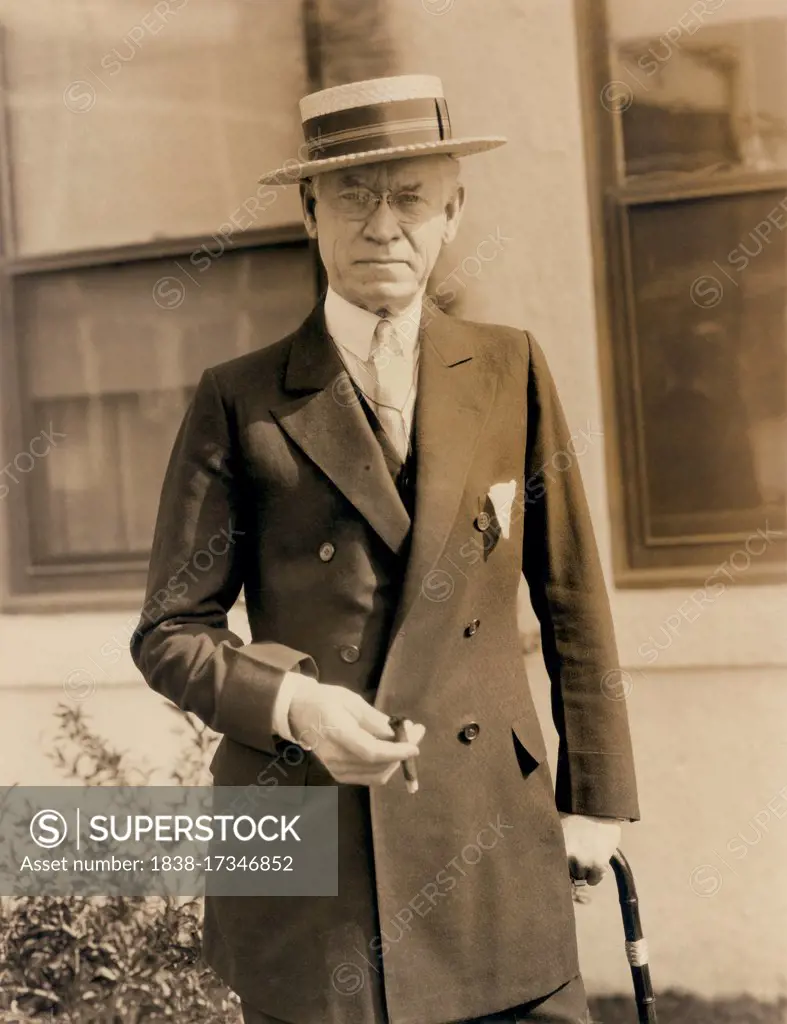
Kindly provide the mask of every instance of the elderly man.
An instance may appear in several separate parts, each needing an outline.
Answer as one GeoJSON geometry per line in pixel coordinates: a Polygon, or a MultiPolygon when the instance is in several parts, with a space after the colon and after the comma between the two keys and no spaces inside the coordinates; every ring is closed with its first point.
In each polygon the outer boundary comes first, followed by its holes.
{"type": "Polygon", "coordinates": [[[204,948],[208,961],[242,997],[246,1022],[290,1021],[294,1024],[442,1024],[462,1020],[585,1022],[588,1010],[578,967],[571,882],[598,883],[619,840],[619,820],[638,816],[625,702],[608,698],[617,658],[607,598],[572,443],[543,353],[528,332],[449,318],[424,293],[441,249],[457,232],[465,197],[456,159],[502,144],[503,138],[453,139],[439,78],[402,76],[322,90],[300,103],[309,156],[261,179],[301,185],[305,229],[317,240],[330,287],[300,328],[276,344],[205,371],[175,443],[162,494],[149,574],[149,597],[131,649],[149,685],[224,734],[211,767],[216,786],[258,784],[273,761],[290,765],[284,784],[339,786],[339,895],[330,899],[207,899],[204,948]],[[523,573],[539,620],[560,743],[555,785],[526,679],[517,627],[517,594],[523,573]],[[185,588],[168,583],[228,523],[233,543],[185,588]],[[226,614],[244,588],[252,639],[247,645],[228,629],[226,614]],[[396,743],[388,716],[406,714],[410,732],[396,743]],[[420,787],[406,786],[400,763],[414,759],[420,787]],[[280,758],[288,744],[302,756],[280,758]]]}

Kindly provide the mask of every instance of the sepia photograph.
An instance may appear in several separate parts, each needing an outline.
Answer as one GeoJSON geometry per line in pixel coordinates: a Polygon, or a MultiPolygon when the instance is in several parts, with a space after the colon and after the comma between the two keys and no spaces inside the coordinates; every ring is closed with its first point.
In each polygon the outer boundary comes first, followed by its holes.
{"type": "Polygon", "coordinates": [[[0,1024],[787,1024],[787,57],[787,0],[0,0],[0,892],[0,1024]]]}

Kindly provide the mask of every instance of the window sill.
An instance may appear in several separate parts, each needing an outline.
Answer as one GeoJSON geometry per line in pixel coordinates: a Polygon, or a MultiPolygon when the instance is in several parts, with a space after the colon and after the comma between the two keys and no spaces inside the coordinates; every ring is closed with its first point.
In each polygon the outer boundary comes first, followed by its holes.
{"type": "Polygon", "coordinates": [[[34,594],[7,596],[3,600],[1,610],[3,614],[40,614],[119,611],[140,611],[144,602],[144,593],[139,590],[88,591],[69,593],[34,594]]]}

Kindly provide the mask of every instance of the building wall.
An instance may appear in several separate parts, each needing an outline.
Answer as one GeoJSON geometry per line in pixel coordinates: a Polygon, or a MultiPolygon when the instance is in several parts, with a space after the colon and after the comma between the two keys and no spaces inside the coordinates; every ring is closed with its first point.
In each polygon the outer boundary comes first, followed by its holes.
{"type": "MultiPolygon", "coordinates": [[[[784,929],[787,902],[780,876],[787,847],[787,764],[783,723],[787,718],[787,633],[783,628],[786,588],[734,585],[701,618],[674,637],[653,666],[647,666],[637,651],[689,595],[682,590],[618,591],[612,585],[610,520],[604,432],[609,421],[602,402],[574,18],[571,0],[396,0],[387,9],[397,71],[441,74],[457,134],[507,134],[508,147],[466,160],[463,176],[470,197],[462,231],[438,272],[454,281],[462,315],[532,329],[547,351],[573,430],[585,429],[590,440],[581,464],[608,578],[623,662],[631,674],[631,716],[639,767],[643,822],[627,827],[623,844],[637,872],[657,987],[676,985],[709,996],[746,991],[766,997],[787,993],[784,929]],[[464,262],[489,235],[498,239],[497,254],[476,274],[476,262],[464,262]]],[[[44,754],[52,742],[52,713],[57,702],[80,700],[97,728],[118,746],[163,767],[178,721],[140,681],[122,647],[135,621],[134,609],[102,614],[0,616],[0,721],[4,722],[0,782],[43,783],[56,777],[44,754]],[[100,648],[115,637],[119,654],[101,656],[100,648]]],[[[629,990],[613,887],[608,879],[589,906],[578,910],[583,969],[593,991],[629,990]]],[[[549,722],[546,680],[538,657],[528,659],[542,721],[549,722]]],[[[232,617],[241,636],[246,634],[241,608],[232,617]]],[[[332,65],[333,81],[341,78],[340,54],[332,65]]]]}

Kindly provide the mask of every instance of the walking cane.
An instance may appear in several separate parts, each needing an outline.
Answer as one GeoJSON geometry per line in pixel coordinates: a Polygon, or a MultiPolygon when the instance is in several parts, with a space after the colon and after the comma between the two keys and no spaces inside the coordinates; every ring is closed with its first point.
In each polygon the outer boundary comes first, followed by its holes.
{"type": "Polygon", "coordinates": [[[647,944],[642,931],[637,893],[633,873],[623,853],[618,849],[612,856],[610,861],[616,880],[626,941],[625,946],[632,977],[637,1007],[639,1024],[657,1024],[657,1016],[648,960],[647,944]]]}

